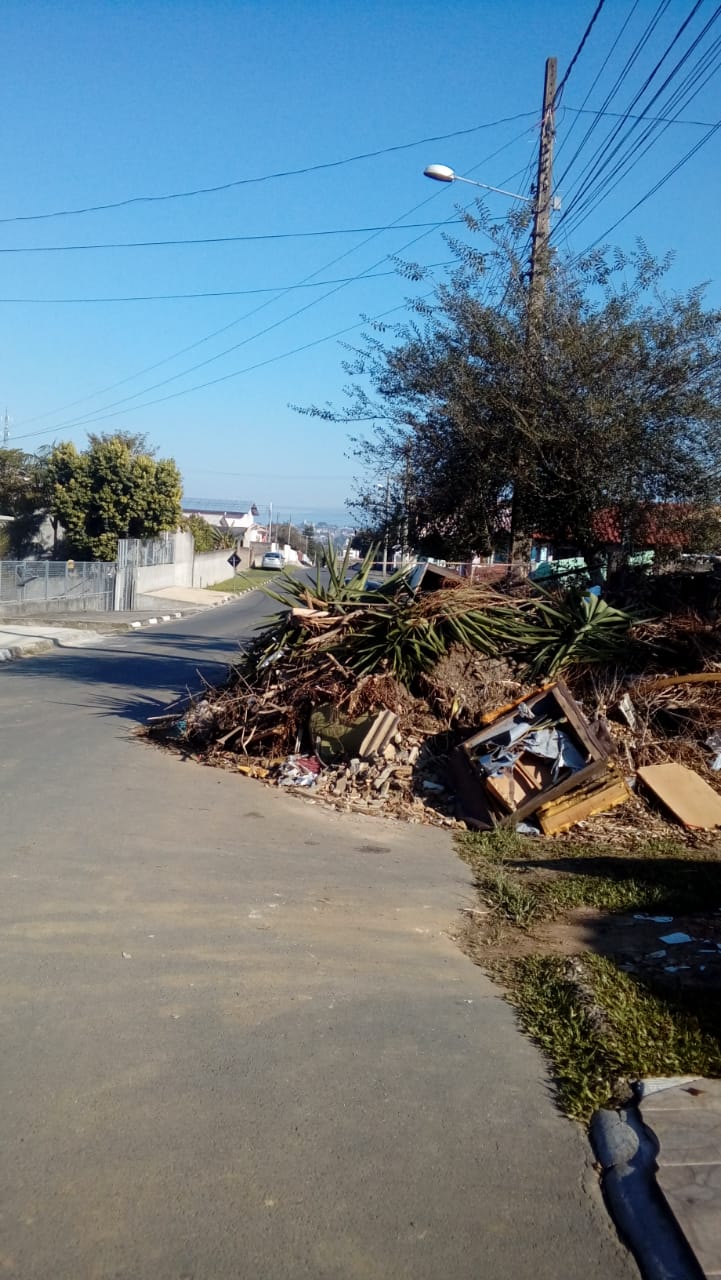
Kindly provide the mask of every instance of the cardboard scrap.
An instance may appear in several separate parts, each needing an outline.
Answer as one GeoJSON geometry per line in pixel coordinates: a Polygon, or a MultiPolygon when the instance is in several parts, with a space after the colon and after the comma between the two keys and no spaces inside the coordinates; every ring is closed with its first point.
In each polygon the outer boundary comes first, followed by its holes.
{"type": "Polygon", "coordinates": [[[683,825],[692,829],[709,829],[721,825],[721,796],[702,778],[693,770],[681,764],[669,762],[639,768],[638,775],[642,782],[683,825]]]}

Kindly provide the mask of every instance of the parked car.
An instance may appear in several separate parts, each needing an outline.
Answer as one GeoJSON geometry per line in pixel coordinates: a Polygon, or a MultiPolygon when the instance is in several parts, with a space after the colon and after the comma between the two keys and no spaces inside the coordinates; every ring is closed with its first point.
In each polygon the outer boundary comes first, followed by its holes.
{"type": "Polygon", "coordinates": [[[282,570],[285,565],[285,559],[282,553],[275,551],[268,551],[263,555],[261,567],[265,570],[282,570]]]}

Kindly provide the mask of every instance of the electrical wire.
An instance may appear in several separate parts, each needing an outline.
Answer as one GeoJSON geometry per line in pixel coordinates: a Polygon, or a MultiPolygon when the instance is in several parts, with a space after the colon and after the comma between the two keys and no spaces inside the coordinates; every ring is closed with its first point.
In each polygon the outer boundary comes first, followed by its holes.
{"type": "MultiPolygon", "coordinates": [[[[362,318],[350,325],[291,349],[274,355],[253,364],[191,387],[174,392],[141,405],[118,410],[112,413],[96,417],[93,422],[102,421],[124,415],[131,412],[175,399],[186,394],[225,382],[247,373],[252,372],[340,337],[366,325],[377,323],[393,313],[406,309],[405,301],[371,317],[362,318]]],[[[84,426],[93,424],[83,422],[60,424],[60,426],[13,437],[13,442],[40,435],[45,435],[61,429],[70,429],[73,425],[84,426]]],[[[433,296],[433,291],[429,291],[423,298],[433,296]]]]}
{"type": "MultiPolygon", "coordinates": [[[[626,30],[640,1],[634,1],[616,37],[610,47],[583,101],[582,105],[564,138],[556,149],[556,163],[564,147],[568,143],[573,132],[580,119],[593,92],[626,30]]],[[[564,110],[574,110],[564,104],[564,110]]]]}
{"type": "MultiPolygon", "coordinates": [[[[660,130],[650,127],[636,140],[633,150],[609,174],[600,193],[589,192],[584,200],[577,202],[572,212],[571,220],[568,230],[573,233],[622,182],[628,174],[661,139],[674,120],[668,120],[660,130]]],[[[700,93],[721,68],[721,38],[716,41],[713,53],[715,59],[704,79],[697,84],[693,92],[679,109],[683,110],[685,105],[700,93]]],[[[710,123],[709,128],[714,133],[716,127],[710,123]]],[[[713,51],[708,51],[709,59],[713,51]]]]}
{"type": "Polygon", "coordinates": [[[244,186],[261,184],[285,178],[305,175],[336,168],[361,161],[399,152],[420,146],[465,136],[536,115],[535,111],[526,111],[444,134],[428,137],[403,144],[398,144],[336,160],[257,176],[233,180],[217,185],[151,196],[147,195],[128,197],[115,202],[52,211],[39,214],[17,215],[0,218],[0,225],[4,224],[44,220],[112,210],[127,207],[132,205],[174,201],[232,190],[244,186]]]}
{"type": "Polygon", "coordinates": [[[670,4],[672,0],[659,0],[656,10],[628,55],[624,64],[607,93],[600,109],[586,131],[566,167],[556,179],[555,186],[562,189],[569,173],[578,160],[598,125],[602,114],[609,106],[620,90],[670,4]]]}
{"type": "MultiPolygon", "coordinates": [[[[265,233],[217,237],[189,238],[128,242],[114,242],[22,247],[0,247],[0,254],[49,253],[106,250],[207,245],[326,237],[383,232],[398,229],[396,223],[386,225],[280,233],[265,233]]],[[[434,226],[428,223],[406,224],[407,229],[434,226]]]]}
{"type": "Polygon", "coordinates": [[[703,120],[674,118],[663,116],[649,116],[645,113],[636,115],[628,112],[616,112],[590,108],[576,108],[564,103],[562,111],[572,113],[597,116],[652,121],[658,123],[665,123],[706,128],[713,126],[713,121],[703,120]]]}
{"type": "Polygon", "coordinates": [[[599,0],[579,44],[556,90],[554,101],[554,106],[558,107],[565,87],[572,72],[581,54],[595,24],[605,4],[605,0],[599,0]]]}
{"type": "Polygon", "coordinates": [[[653,186],[610,226],[579,254],[575,257],[574,262],[578,261],[600,243],[623,222],[657,192],[683,167],[695,156],[698,152],[721,128],[721,119],[710,128],[705,136],[697,141],[695,145],[686,152],[653,186]]]}
{"type": "MultiPolygon", "coordinates": [[[[225,290],[153,295],[129,295],[97,297],[35,298],[0,298],[0,305],[5,304],[32,305],[95,304],[136,303],[162,301],[188,300],[251,296],[270,293],[285,293],[302,289],[318,288],[331,284],[350,283],[357,277],[343,277],[335,279],[287,285],[279,285],[239,290],[225,290]]],[[[364,278],[371,279],[385,278],[398,273],[394,270],[375,273],[364,278]]],[[[450,261],[426,264],[426,269],[450,265],[450,261]]]]}
{"type": "MultiPolygon", "coordinates": [[[[572,195],[554,229],[556,235],[561,225],[573,217],[577,225],[582,212],[596,206],[640,160],[670,126],[667,122],[659,131],[657,122],[649,121],[639,137],[634,137],[646,113],[626,125],[630,115],[627,111],[599,146],[578,180],[576,193],[572,195]]],[[[717,39],[698,59],[662,107],[665,111],[676,109],[676,116],[680,115],[718,69],[719,63],[713,61],[721,47],[717,39]],[[705,80],[698,81],[711,65],[705,80]]],[[[646,104],[646,112],[661,98],[721,15],[720,4],[708,21],[668,73],[646,104]]],[[[644,95],[674,46],[678,42],[701,5],[702,0],[697,1],[628,106],[634,106],[644,95]]]]}
{"type": "MultiPolygon", "coordinates": [[[[70,423],[61,423],[51,430],[62,430],[96,421],[96,414],[101,413],[104,417],[116,417],[116,413],[105,413],[120,406],[187,376],[196,371],[209,365],[273,331],[289,321],[300,316],[322,301],[345,289],[348,283],[354,283],[367,278],[365,274],[389,259],[390,255],[384,257],[362,272],[330,290],[319,298],[315,298],[288,315],[281,317],[264,328],[251,334],[212,356],[138,391],[83,415],[77,420],[70,423]]],[[[120,411],[124,413],[160,402],[154,400],[120,411]]],[[[410,247],[425,236],[426,232],[403,245],[400,252],[410,247]]],[[[449,226],[461,220],[455,218],[446,220],[449,226]]],[[[441,223],[432,225],[432,230],[445,224],[441,223]]]]}
{"type": "MultiPolygon", "coordinates": [[[[138,371],[119,380],[100,390],[43,413],[21,421],[18,425],[28,425],[72,408],[87,401],[108,393],[127,383],[145,375],[198,347],[236,326],[244,320],[248,319],[257,314],[276,301],[280,301],[291,291],[289,286],[276,297],[269,299],[220,328],[215,330],[185,347],[138,371]]],[[[365,246],[380,235],[380,232],[375,232],[360,244],[352,247],[303,278],[301,284],[311,281],[322,273],[365,246]]],[[[477,165],[472,167],[468,172],[473,172],[478,168],[487,163],[509,147],[513,145],[526,135],[529,130],[525,129],[522,132],[506,142],[489,155],[483,158],[477,165]]],[[[411,216],[421,208],[439,197],[443,192],[435,191],[429,196],[399,216],[392,225],[402,222],[405,218],[411,216]]],[[[62,423],[53,428],[46,429],[38,433],[27,433],[28,435],[39,434],[50,434],[56,430],[65,429],[66,424],[62,423]]],[[[365,271],[369,272],[386,260],[390,259],[392,255],[387,255],[379,263],[375,263],[365,271]]],[[[301,313],[294,312],[276,324],[283,323],[301,313]]],[[[408,243],[412,245],[431,232],[424,232],[418,237],[408,243]]],[[[269,330],[265,329],[259,333],[251,336],[244,342],[251,341],[254,337],[263,335],[269,330]]],[[[325,294],[314,300],[314,304],[324,300],[330,294],[325,294]]],[[[154,388],[145,388],[145,390],[135,394],[141,395],[154,388]]],[[[360,277],[350,277],[348,282],[350,283],[360,277]]],[[[401,247],[396,253],[403,252],[407,245],[401,247]]],[[[87,418],[91,414],[84,414],[80,418],[87,418]]],[[[303,311],[309,309],[309,305],[299,310],[303,311]]],[[[123,403],[121,400],[113,404],[123,403]]],[[[451,219],[445,221],[450,224],[451,219]]],[[[333,293],[339,291],[334,288],[333,293]]],[[[137,397],[126,397],[128,399],[137,397]]],[[[227,351],[221,354],[227,354],[227,351]]],[[[184,376],[180,374],[176,376],[184,376]]]]}

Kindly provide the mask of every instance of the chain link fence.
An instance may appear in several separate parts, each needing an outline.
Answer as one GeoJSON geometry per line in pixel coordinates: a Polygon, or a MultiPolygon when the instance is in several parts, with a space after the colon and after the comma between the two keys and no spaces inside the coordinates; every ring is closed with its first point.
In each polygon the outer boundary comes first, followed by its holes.
{"type": "Polygon", "coordinates": [[[0,609],[7,614],[59,611],[101,611],[112,610],[114,606],[115,563],[103,562],[0,560],[0,609]]]}

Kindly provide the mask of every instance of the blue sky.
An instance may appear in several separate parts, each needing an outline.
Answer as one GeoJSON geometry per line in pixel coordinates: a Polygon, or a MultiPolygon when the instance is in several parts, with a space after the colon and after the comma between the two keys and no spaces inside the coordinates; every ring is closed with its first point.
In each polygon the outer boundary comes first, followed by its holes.
{"type": "MultiPolygon", "coordinates": [[[[563,73],[595,5],[536,0],[352,3],[342,0],[158,2],[5,0],[2,16],[3,49],[0,220],[218,185],[319,164],[446,133],[457,137],[307,174],[232,187],[224,192],[41,220],[0,222],[0,249],[35,249],[58,245],[263,235],[399,225],[388,231],[214,244],[85,251],[0,253],[1,408],[8,404],[12,440],[28,450],[64,437],[84,443],[83,415],[95,414],[94,430],[143,430],[162,454],[177,458],[190,496],[247,498],[294,513],[342,506],[355,473],[344,428],[299,417],[288,404],[342,400],[344,350],[329,335],[399,306],[414,289],[391,272],[393,253],[429,265],[449,259],[440,231],[410,224],[442,222],[473,190],[430,183],[421,176],[427,162],[443,162],[491,184],[527,189],[535,151],[545,57],[556,54],[563,73]],[[265,289],[275,291],[242,296],[134,302],[60,302],[69,299],[265,289]],[[289,290],[304,281],[340,281],[366,273],[377,278],[289,290]]],[[[653,252],[676,254],[668,284],[678,289],[708,279],[708,302],[720,305],[718,235],[721,131],[663,189],[613,232],[612,241],[628,247],[641,234],[653,252]]],[[[579,117],[572,108],[598,106],[658,7],[652,0],[607,0],[564,91],[558,122],[556,175],[561,176],[592,117],[579,117]],[[594,89],[591,85],[627,17],[629,22],[594,89]]],[[[580,251],[627,210],[705,133],[698,125],[673,125],[563,244],[580,251]]],[[[623,111],[692,7],[691,0],[671,0],[611,106],[623,111]]],[[[685,120],[713,121],[719,116],[719,77],[715,75],[683,113],[685,120]]],[[[677,49],[681,54],[713,12],[706,0],[677,49]]],[[[566,177],[570,191],[593,147],[589,140],[566,177]]],[[[500,217],[508,201],[491,195],[488,206],[500,217]]],[[[715,27],[698,48],[708,48],[720,32],[715,27]]]]}

